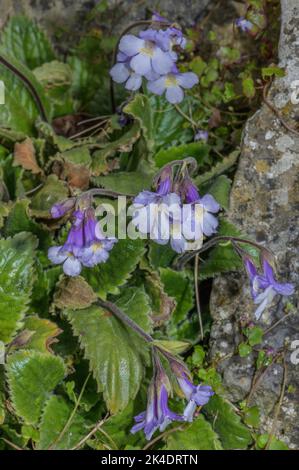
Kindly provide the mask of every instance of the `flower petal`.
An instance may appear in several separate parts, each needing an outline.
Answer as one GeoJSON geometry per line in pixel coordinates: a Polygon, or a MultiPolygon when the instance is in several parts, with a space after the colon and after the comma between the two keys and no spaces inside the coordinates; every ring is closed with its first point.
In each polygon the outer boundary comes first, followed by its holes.
{"type": "Polygon", "coordinates": [[[66,259],[67,258],[67,254],[66,253],[62,251],[62,246],[55,246],[48,249],[48,257],[50,261],[54,264],[59,264],[63,263],[66,259]]]}
{"type": "Polygon", "coordinates": [[[162,77],[158,79],[153,81],[148,82],[147,87],[150,92],[155,94],[158,95],[162,95],[166,88],[165,79],[165,77],[162,77]]]}
{"type": "Polygon", "coordinates": [[[172,104],[180,103],[183,99],[184,97],[184,93],[182,89],[178,86],[171,86],[173,87],[168,87],[166,91],[166,99],[172,104]]]}
{"type": "Polygon", "coordinates": [[[130,75],[129,69],[127,65],[123,63],[116,63],[111,69],[109,73],[113,80],[117,83],[122,83],[126,81],[130,75]]]}
{"type": "Polygon", "coordinates": [[[185,72],[187,73],[182,73],[177,76],[177,80],[180,85],[184,88],[189,89],[199,82],[199,80],[196,74],[192,72],[185,72]]]}
{"type": "Polygon", "coordinates": [[[127,34],[129,35],[124,35],[121,39],[119,45],[119,50],[128,56],[131,57],[138,53],[140,50],[144,45],[144,40],[141,39],[131,34],[127,34]]]}
{"type": "Polygon", "coordinates": [[[205,194],[200,200],[201,203],[206,210],[213,213],[217,213],[220,209],[220,207],[219,203],[215,200],[213,196],[209,194],[205,194]]]}
{"type": "Polygon", "coordinates": [[[126,83],[125,88],[129,90],[134,91],[138,90],[141,86],[142,82],[142,76],[136,73],[132,73],[126,83]]]}
{"type": "Polygon", "coordinates": [[[82,268],[81,263],[78,259],[72,256],[71,256],[67,258],[63,265],[63,272],[69,276],[78,276],[80,273],[82,268]]]}
{"type": "Polygon", "coordinates": [[[132,58],[130,62],[130,66],[136,73],[140,75],[144,75],[150,72],[151,68],[151,60],[150,56],[140,53],[137,54],[137,55],[132,58]]]}
{"type": "Polygon", "coordinates": [[[152,58],[152,65],[153,69],[156,73],[161,74],[161,75],[166,74],[171,71],[173,65],[173,61],[171,57],[167,52],[163,52],[159,47],[156,47],[152,58]]]}

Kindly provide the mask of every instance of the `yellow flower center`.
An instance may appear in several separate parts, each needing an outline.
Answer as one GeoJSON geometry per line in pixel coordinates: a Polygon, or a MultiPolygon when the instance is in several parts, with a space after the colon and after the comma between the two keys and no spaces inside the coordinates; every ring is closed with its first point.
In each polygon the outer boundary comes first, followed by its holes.
{"type": "Polygon", "coordinates": [[[177,86],[178,83],[176,78],[175,75],[171,74],[168,74],[165,80],[165,86],[168,87],[177,86]]]}
{"type": "Polygon", "coordinates": [[[153,57],[154,53],[154,44],[150,41],[146,41],[144,47],[140,49],[140,52],[145,55],[152,57],[153,57]]]}

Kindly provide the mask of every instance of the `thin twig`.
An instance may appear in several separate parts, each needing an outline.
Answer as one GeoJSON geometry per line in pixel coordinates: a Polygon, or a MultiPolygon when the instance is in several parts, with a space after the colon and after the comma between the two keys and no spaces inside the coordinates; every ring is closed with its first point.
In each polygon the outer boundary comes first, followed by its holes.
{"type": "Polygon", "coordinates": [[[66,423],[59,435],[57,437],[49,447],[48,450],[52,450],[55,445],[60,441],[70,426],[79,406],[80,403],[87,384],[89,379],[91,375],[91,373],[90,372],[87,376],[86,380],[84,382],[77,401],[76,400],[75,406],[66,423]]]}
{"type": "Polygon", "coordinates": [[[99,306],[110,311],[112,313],[120,320],[131,328],[138,334],[148,343],[153,343],[154,339],[147,333],[136,323],[121,310],[113,303],[109,301],[105,301],[101,299],[100,298],[97,302],[99,306]]]}
{"type": "Polygon", "coordinates": [[[287,378],[287,366],[285,358],[285,354],[283,357],[283,364],[284,368],[283,381],[280,395],[278,403],[276,408],[272,426],[267,444],[264,450],[268,450],[271,444],[273,438],[275,434],[277,426],[277,423],[279,415],[284,397],[286,388],[287,378]]]}
{"type": "Polygon", "coordinates": [[[263,246],[256,242],[246,239],[240,237],[228,236],[216,236],[209,241],[204,244],[199,250],[194,250],[193,252],[187,253],[178,258],[177,263],[178,268],[180,269],[197,254],[201,253],[209,249],[218,243],[224,242],[226,241],[231,242],[235,241],[236,242],[248,244],[260,250],[267,251],[271,256],[275,256],[269,249],[263,246]]]}
{"type": "Polygon", "coordinates": [[[281,353],[278,353],[273,359],[273,360],[265,369],[256,379],[254,377],[252,387],[246,401],[248,407],[254,394],[264,377],[268,371],[276,362],[281,356],[281,353]]]}
{"type": "Polygon", "coordinates": [[[268,107],[276,116],[279,120],[282,125],[289,131],[299,136],[299,131],[298,131],[288,124],[281,115],[279,111],[269,100],[267,96],[270,84],[272,83],[270,81],[268,84],[264,86],[263,91],[263,100],[264,102],[268,107]]]}
{"type": "Polygon", "coordinates": [[[154,444],[163,438],[171,434],[176,431],[182,431],[185,429],[181,426],[180,426],[173,428],[159,435],[155,438],[149,442],[144,446],[142,450],[146,450],[148,449],[154,444]]]}
{"type": "Polygon", "coordinates": [[[198,124],[191,118],[176,104],[174,104],[174,106],[178,113],[183,117],[189,122],[191,123],[192,127],[198,128],[198,124]]]}
{"type": "Polygon", "coordinates": [[[109,417],[109,413],[107,413],[105,417],[95,425],[93,429],[83,438],[73,447],[69,450],[77,450],[84,445],[87,440],[94,435],[105,422],[108,418],[109,417]]]}
{"type": "Polygon", "coordinates": [[[1,439],[6,443],[16,450],[20,451],[27,450],[25,449],[24,449],[13,443],[7,439],[3,437],[1,439]]]}
{"type": "Polygon", "coordinates": [[[194,270],[194,282],[195,288],[196,304],[200,329],[201,341],[204,337],[202,320],[201,309],[200,305],[199,286],[198,278],[199,262],[199,256],[198,253],[195,257],[194,270]]]}
{"type": "Polygon", "coordinates": [[[286,315],[285,315],[276,322],[274,324],[264,331],[263,336],[265,336],[267,334],[275,328],[282,322],[291,315],[292,315],[293,312],[290,313],[286,315]]]}
{"type": "MultiPolygon", "coordinates": [[[[156,23],[160,26],[171,26],[171,23],[165,22],[156,22],[152,20],[141,20],[130,24],[122,31],[115,46],[113,53],[111,66],[115,65],[119,45],[121,38],[126,34],[132,29],[139,26],[147,25],[151,25],[156,23]]],[[[110,91],[111,103],[112,113],[114,114],[116,110],[115,98],[114,87],[114,83],[112,79],[112,77],[110,77],[110,91]]]]}
{"type": "Polygon", "coordinates": [[[48,122],[49,122],[47,116],[44,106],[38,92],[35,88],[35,87],[27,77],[16,67],[12,64],[5,58],[1,55],[0,56],[0,63],[6,67],[8,69],[14,74],[20,78],[32,96],[37,106],[40,115],[43,121],[48,122]]]}

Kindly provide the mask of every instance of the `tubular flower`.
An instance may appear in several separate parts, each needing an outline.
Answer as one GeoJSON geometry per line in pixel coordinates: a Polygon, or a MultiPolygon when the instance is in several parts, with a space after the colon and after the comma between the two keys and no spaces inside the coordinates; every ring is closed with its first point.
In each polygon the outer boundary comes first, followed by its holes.
{"type": "Polygon", "coordinates": [[[95,216],[93,208],[89,207],[84,210],[77,210],[73,212],[74,219],[66,240],[65,245],[51,247],[48,251],[48,258],[55,264],[62,264],[64,273],[70,276],[76,276],[80,274],[82,266],[89,267],[93,267],[99,263],[106,262],[109,256],[109,252],[113,247],[117,240],[114,238],[107,238],[102,234],[95,216]]]}
{"type": "Polygon", "coordinates": [[[274,277],[274,272],[272,267],[264,257],[262,261],[263,274],[258,274],[256,267],[249,258],[245,258],[245,266],[249,277],[251,289],[251,293],[255,304],[259,305],[255,312],[256,319],[259,320],[265,309],[269,306],[276,295],[283,295],[288,296],[293,294],[294,290],[293,284],[287,283],[278,283],[274,277]]]}
{"type": "Polygon", "coordinates": [[[183,393],[188,401],[188,403],[185,408],[183,415],[185,421],[191,422],[197,407],[207,404],[211,397],[214,393],[211,387],[206,385],[195,385],[189,380],[190,374],[186,366],[182,363],[173,358],[170,362],[170,365],[173,372],[183,393]]]}
{"type": "Polygon", "coordinates": [[[134,200],[133,207],[134,213],[132,222],[138,229],[141,233],[145,234],[149,233],[151,238],[160,244],[165,244],[169,241],[170,233],[170,226],[173,220],[180,219],[181,215],[180,198],[177,194],[171,191],[172,183],[169,169],[167,168],[162,175],[158,183],[156,192],[146,191],[141,192],[134,200]]]}
{"type": "Polygon", "coordinates": [[[65,244],[61,246],[57,246],[51,247],[48,251],[48,257],[53,264],[62,264],[65,274],[72,276],[76,276],[80,274],[82,268],[80,259],[79,254],[84,245],[84,234],[83,230],[84,226],[83,222],[84,218],[84,212],[79,210],[72,213],[75,219],[69,232],[65,244]]]}
{"type": "Polygon", "coordinates": [[[135,424],[131,430],[131,433],[135,433],[143,429],[147,440],[150,440],[156,430],[164,431],[167,426],[173,421],[184,421],[184,417],[170,410],[168,406],[168,395],[169,381],[161,365],[160,361],[158,361],[158,368],[150,384],[148,392],[147,410],[134,417],[135,424]]]}
{"type": "MultiPolygon", "coordinates": [[[[170,26],[165,29],[159,29],[149,28],[139,32],[138,36],[131,34],[124,35],[119,42],[117,60],[116,64],[111,68],[110,73],[113,80],[117,83],[124,83],[126,89],[133,91],[137,90],[141,87],[143,77],[147,80],[148,90],[157,95],[161,95],[165,92],[166,99],[172,104],[179,103],[184,99],[184,89],[189,89],[198,83],[198,78],[193,72],[180,73],[176,65],[178,59],[178,55],[175,49],[178,47],[184,49],[186,45],[186,39],[180,29],[174,26],[170,26]]],[[[167,21],[158,14],[154,14],[153,19],[153,23],[164,23],[167,21]]]]}

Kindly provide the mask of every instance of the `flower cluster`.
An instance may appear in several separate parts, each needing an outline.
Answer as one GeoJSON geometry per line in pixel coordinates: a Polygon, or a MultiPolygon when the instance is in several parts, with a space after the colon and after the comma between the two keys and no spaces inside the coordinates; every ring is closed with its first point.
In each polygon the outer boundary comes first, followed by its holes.
{"type": "Polygon", "coordinates": [[[279,283],[275,280],[273,267],[269,263],[266,258],[262,258],[263,273],[259,274],[256,267],[250,259],[247,256],[244,261],[249,278],[251,287],[251,292],[254,302],[258,306],[255,312],[256,319],[259,320],[265,309],[269,306],[276,295],[283,295],[288,296],[293,294],[294,290],[294,286],[289,283],[279,283]]]}
{"type": "Polygon", "coordinates": [[[170,242],[172,249],[178,253],[182,253],[189,249],[199,249],[202,245],[204,236],[210,236],[217,231],[218,221],[214,214],[220,210],[220,206],[210,194],[200,197],[197,189],[187,174],[179,181],[174,182],[172,175],[172,167],[167,164],[161,172],[158,178],[156,192],[148,191],[143,191],[134,199],[132,208],[133,216],[132,222],[139,231],[144,234],[149,234],[151,239],[160,244],[166,244],[170,242]]]}
{"type": "Polygon", "coordinates": [[[83,266],[91,268],[100,263],[106,262],[109,256],[109,252],[113,247],[117,240],[114,238],[105,238],[96,219],[94,210],[89,203],[84,208],[76,207],[76,198],[71,198],[54,205],[51,210],[51,214],[53,218],[59,218],[71,211],[72,223],[66,241],[63,245],[51,247],[48,251],[48,257],[53,264],[63,264],[63,271],[70,276],[76,276],[80,274],[83,266]]]}
{"type": "MultiPolygon", "coordinates": [[[[151,27],[145,30],[139,32],[138,36],[131,34],[124,35],[119,42],[117,58],[116,64],[111,68],[110,73],[113,80],[117,83],[124,83],[126,90],[137,91],[141,86],[144,78],[147,82],[147,87],[149,91],[160,96],[165,92],[166,99],[173,104],[181,102],[184,97],[184,89],[189,89],[198,83],[198,77],[192,72],[181,73],[178,69],[176,63],[178,59],[178,55],[175,49],[179,47],[183,49],[186,44],[186,40],[180,29],[174,26],[170,26],[165,29],[155,29],[151,27]]],[[[162,17],[155,15],[152,20],[161,25],[167,24],[162,17]]]]}
{"type": "Polygon", "coordinates": [[[251,32],[254,27],[253,23],[245,18],[243,17],[239,17],[235,22],[236,25],[241,31],[246,32],[251,32]]]}
{"type": "Polygon", "coordinates": [[[150,384],[148,391],[147,410],[137,415],[134,419],[136,423],[131,430],[133,434],[143,429],[147,440],[150,440],[154,432],[159,429],[162,433],[169,424],[174,421],[192,422],[195,411],[198,406],[202,406],[206,404],[214,393],[211,387],[200,385],[196,386],[189,380],[190,373],[185,365],[173,356],[167,354],[168,361],[175,378],[184,395],[188,402],[182,415],[180,415],[170,410],[168,405],[169,391],[171,388],[169,380],[164,370],[160,361],[156,356],[154,362],[154,376],[150,384]]]}

